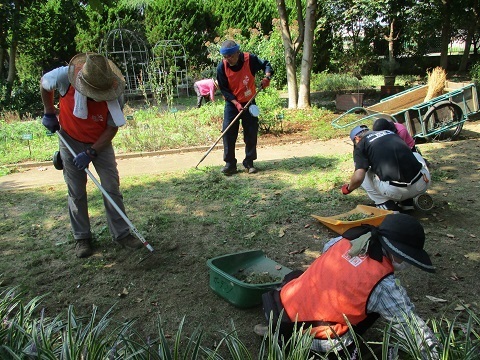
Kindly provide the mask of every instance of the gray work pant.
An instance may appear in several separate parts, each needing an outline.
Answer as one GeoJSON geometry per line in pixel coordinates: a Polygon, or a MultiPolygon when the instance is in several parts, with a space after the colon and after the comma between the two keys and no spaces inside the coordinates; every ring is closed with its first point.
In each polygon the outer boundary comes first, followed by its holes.
{"type": "MultiPolygon", "coordinates": [[[[83,170],[79,170],[73,163],[73,156],[65,145],[60,140],[60,153],[63,163],[63,175],[68,188],[68,204],[70,220],[74,238],[75,240],[91,238],[91,233],[86,186],[87,182],[87,173],[83,170]]],[[[110,196],[119,208],[125,213],[122,195],[119,188],[119,176],[113,147],[110,143],[108,147],[99,152],[97,157],[92,162],[99,177],[101,185],[110,196]]],[[[105,197],[103,198],[109,230],[113,239],[116,240],[126,237],[130,232],[129,226],[117,211],[105,197]]],[[[62,135],[76,154],[85,151],[91,144],[82,143],[75,140],[62,131],[62,135]]]]}

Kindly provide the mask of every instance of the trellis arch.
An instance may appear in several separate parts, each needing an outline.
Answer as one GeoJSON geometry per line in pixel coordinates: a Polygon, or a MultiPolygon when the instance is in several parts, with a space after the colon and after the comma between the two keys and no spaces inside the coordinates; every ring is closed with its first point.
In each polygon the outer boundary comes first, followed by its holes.
{"type": "Polygon", "coordinates": [[[180,95],[180,91],[185,90],[187,97],[189,94],[189,83],[187,69],[187,59],[184,46],[175,40],[161,40],[156,43],[152,50],[153,56],[153,60],[158,70],[159,77],[171,75],[174,78],[177,97],[180,95]],[[170,73],[172,71],[175,73],[170,73]]]}
{"type": "Polygon", "coordinates": [[[126,84],[125,95],[137,95],[143,92],[150,92],[148,73],[148,66],[150,57],[150,52],[146,43],[139,35],[132,31],[125,29],[119,28],[110,31],[105,38],[101,42],[98,52],[103,54],[116,63],[121,70],[125,77],[126,84]]]}

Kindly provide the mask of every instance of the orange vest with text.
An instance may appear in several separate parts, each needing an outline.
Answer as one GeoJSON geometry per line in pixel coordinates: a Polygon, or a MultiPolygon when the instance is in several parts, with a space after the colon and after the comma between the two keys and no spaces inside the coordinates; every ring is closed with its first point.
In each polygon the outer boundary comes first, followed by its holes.
{"type": "Polygon", "coordinates": [[[73,115],[74,105],[74,94],[75,90],[73,86],[70,86],[66,94],[60,98],[59,107],[60,105],[59,121],[62,128],[69,136],[78,141],[85,143],[94,143],[107,127],[108,108],[106,101],[97,102],[91,99],[87,99],[88,115],[86,119],[79,118],[73,115]]]}
{"type": "Polygon", "coordinates": [[[384,278],[393,272],[393,265],[385,257],[381,263],[366,256],[358,256],[352,257],[347,254],[352,245],[348,239],[342,239],[333,245],[323,254],[313,262],[311,266],[299,277],[289,282],[281,289],[280,298],[284,308],[291,321],[325,321],[325,325],[313,327],[311,332],[316,338],[326,339],[344,335],[349,329],[344,315],[352,325],[356,325],[366,318],[366,310],[369,297],[375,286],[384,278]]]}
{"type": "Polygon", "coordinates": [[[236,98],[240,103],[245,103],[249,101],[256,93],[255,84],[255,78],[250,69],[249,60],[249,53],[244,53],[244,62],[242,67],[239,71],[235,72],[230,69],[226,60],[223,60],[224,67],[226,76],[227,76],[229,85],[232,92],[236,98]]]}

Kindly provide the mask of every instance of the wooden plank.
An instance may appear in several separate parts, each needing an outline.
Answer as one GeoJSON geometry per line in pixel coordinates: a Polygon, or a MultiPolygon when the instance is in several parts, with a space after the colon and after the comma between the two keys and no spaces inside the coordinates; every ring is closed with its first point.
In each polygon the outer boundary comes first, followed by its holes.
{"type": "Polygon", "coordinates": [[[468,86],[472,84],[472,82],[458,82],[446,81],[445,84],[445,90],[448,92],[453,90],[460,89],[464,87],[468,86]]]}
{"type": "Polygon", "coordinates": [[[379,103],[371,106],[366,109],[369,111],[386,113],[391,115],[397,113],[401,111],[405,111],[413,106],[418,105],[422,103],[427,93],[428,85],[425,85],[416,89],[415,89],[393,98],[379,103]]]}

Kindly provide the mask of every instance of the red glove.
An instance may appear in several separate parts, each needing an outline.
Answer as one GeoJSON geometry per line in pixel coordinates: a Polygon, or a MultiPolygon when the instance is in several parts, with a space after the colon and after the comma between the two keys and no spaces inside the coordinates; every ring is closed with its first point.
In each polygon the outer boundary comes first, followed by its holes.
{"type": "Polygon", "coordinates": [[[261,81],[261,85],[262,89],[264,89],[270,85],[270,79],[269,79],[265,77],[265,79],[264,77],[261,81]]]}
{"type": "Polygon", "coordinates": [[[234,103],[235,106],[238,111],[241,112],[243,110],[243,106],[238,101],[234,103]]]}
{"type": "Polygon", "coordinates": [[[350,194],[352,192],[349,188],[349,184],[344,184],[341,188],[341,190],[344,196],[345,195],[350,194]]]}

